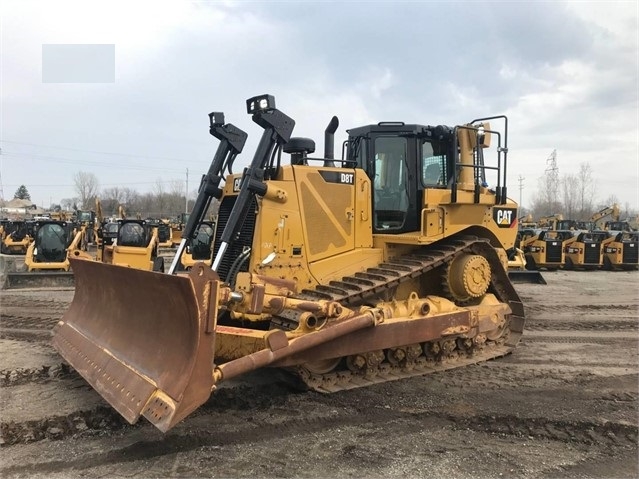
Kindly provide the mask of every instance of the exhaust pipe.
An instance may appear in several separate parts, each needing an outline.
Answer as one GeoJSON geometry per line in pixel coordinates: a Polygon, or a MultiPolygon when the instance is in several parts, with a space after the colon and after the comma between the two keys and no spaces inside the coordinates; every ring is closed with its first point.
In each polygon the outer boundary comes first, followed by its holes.
{"type": "Polygon", "coordinates": [[[339,125],[339,121],[337,117],[333,116],[326,129],[325,134],[324,157],[326,160],[323,165],[325,167],[334,167],[335,163],[333,161],[329,161],[334,159],[334,135],[339,125]]]}

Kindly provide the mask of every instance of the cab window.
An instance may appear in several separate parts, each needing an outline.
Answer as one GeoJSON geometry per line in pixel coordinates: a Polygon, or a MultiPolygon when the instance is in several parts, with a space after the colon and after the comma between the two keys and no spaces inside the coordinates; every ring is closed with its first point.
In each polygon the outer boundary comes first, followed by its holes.
{"type": "Polygon", "coordinates": [[[422,144],[422,169],[422,185],[425,187],[441,187],[446,186],[447,181],[446,160],[446,156],[436,154],[431,143],[425,140],[422,144]]]}

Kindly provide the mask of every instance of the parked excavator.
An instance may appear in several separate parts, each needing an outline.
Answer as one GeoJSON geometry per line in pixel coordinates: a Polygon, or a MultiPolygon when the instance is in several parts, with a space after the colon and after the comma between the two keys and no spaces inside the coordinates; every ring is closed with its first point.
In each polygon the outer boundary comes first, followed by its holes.
{"type": "Polygon", "coordinates": [[[593,223],[592,230],[603,230],[605,225],[605,219],[610,217],[612,221],[618,221],[620,217],[620,207],[616,204],[612,204],[614,205],[603,208],[591,216],[590,221],[593,223]]]}
{"type": "Polygon", "coordinates": [[[167,274],[71,259],[76,278],[75,298],[54,331],[53,344],[63,357],[130,423],[143,416],[163,432],[168,430],[205,402],[220,383],[261,367],[284,368],[315,391],[331,392],[419,375],[483,361],[510,353],[523,335],[524,306],[508,278],[506,250],[513,247],[517,231],[517,205],[507,197],[506,183],[508,124],[506,116],[483,118],[455,127],[386,122],[350,129],[339,160],[334,158],[334,135],[339,123],[334,116],[325,132],[325,157],[313,160],[314,142],[306,138],[291,138],[295,121],[279,110],[270,94],[247,99],[247,111],[264,131],[249,166],[240,174],[228,173],[247,136],[216,112],[210,114],[210,133],[220,141],[167,274]],[[212,198],[220,199],[211,267],[198,261],[188,274],[174,274],[189,237],[195,233],[212,198]],[[283,164],[282,153],[290,153],[290,164],[283,164]]]}
{"type": "Polygon", "coordinates": [[[536,223],[536,227],[542,229],[559,229],[559,222],[563,221],[563,215],[559,214],[554,214],[552,215],[544,216],[539,218],[536,223]]]}

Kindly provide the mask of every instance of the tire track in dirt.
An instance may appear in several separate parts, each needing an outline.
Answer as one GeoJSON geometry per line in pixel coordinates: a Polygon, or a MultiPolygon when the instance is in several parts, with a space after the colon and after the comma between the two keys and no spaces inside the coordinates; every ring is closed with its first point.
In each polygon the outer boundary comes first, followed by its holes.
{"type": "MultiPolygon", "coordinates": [[[[600,447],[620,447],[637,446],[638,429],[636,425],[607,422],[550,420],[542,417],[523,417],[511,415],[481,415],[461,416],[448,414],[442,415],[432,411],[412,412],[380,408],[370,411],[365,417],[355,416],[344,411],[329,417],[305,418],[295,417],[283,422],[271,423],[246,421],[241,429],[211,431],[204,428],[198,428],[196,432],[186,432],[170,433],[158,440],[140,441],[125,447],[87,455],[75,460],[54,461],[1,468],[1,474],[55,473],[70,470],[76,471],[102,466],[151,459],[168,454],[192,451],[199,448],[249,444],[272,441],[273,437],[291,436],[302,437],[352,427],[378,428],[389,422],[400,423],[405,433],[417,432],[429,427],[441,428],[449,426],[459,430],[468,430],[507,437],[523,437],[574,444],[590,445],[596,444],[600,447]]],[[[100,428],[108,427],[109,419],[103,418],[100,428]]],[[[75,418],[81,423],[83,418],[75,418]]]]}

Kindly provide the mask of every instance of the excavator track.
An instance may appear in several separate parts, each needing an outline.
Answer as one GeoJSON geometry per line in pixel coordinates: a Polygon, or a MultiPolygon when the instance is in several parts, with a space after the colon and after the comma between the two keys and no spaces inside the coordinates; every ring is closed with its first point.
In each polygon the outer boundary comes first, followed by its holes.
{"type": "MultiPolygon", "coordinates": [[[[352,371],[347,366],[347,358],[335,358],[332,370],[325,372],[311,367],[299,366],[292,370],[309,388],[321,392],[333,392],[367,386],[373,384],[427,374],[472,364],[503,356],[511,352],[522,335],[525,321],[523,305],[516,291],[512,285],[496,251],[488,240],[474,236],[458,235],[432,245],[422,247],[411,253],[393,258],[375,267],[312,289],[304,290],[296,297],[300,299],[313,300],[319,299],[336,301],[346,306],[357,306],[391,294],[402,283],[449,264],[454,258],[463,253],[481,255],[489,262],[491,270],[490,292],[501,302],[508,304],[512,311],[509,321],[498,336],[478,342],[462,337],[409,345],[399,345],[391,350],[363,352],[367,354],[368,366],[364,371],[352,371]],[[392,361],[394,350],[401,350],[402,361],[392,361]]],[[[296,325],[294,318],[273,317],[273,324],[292,330],[296,325]]]]}

